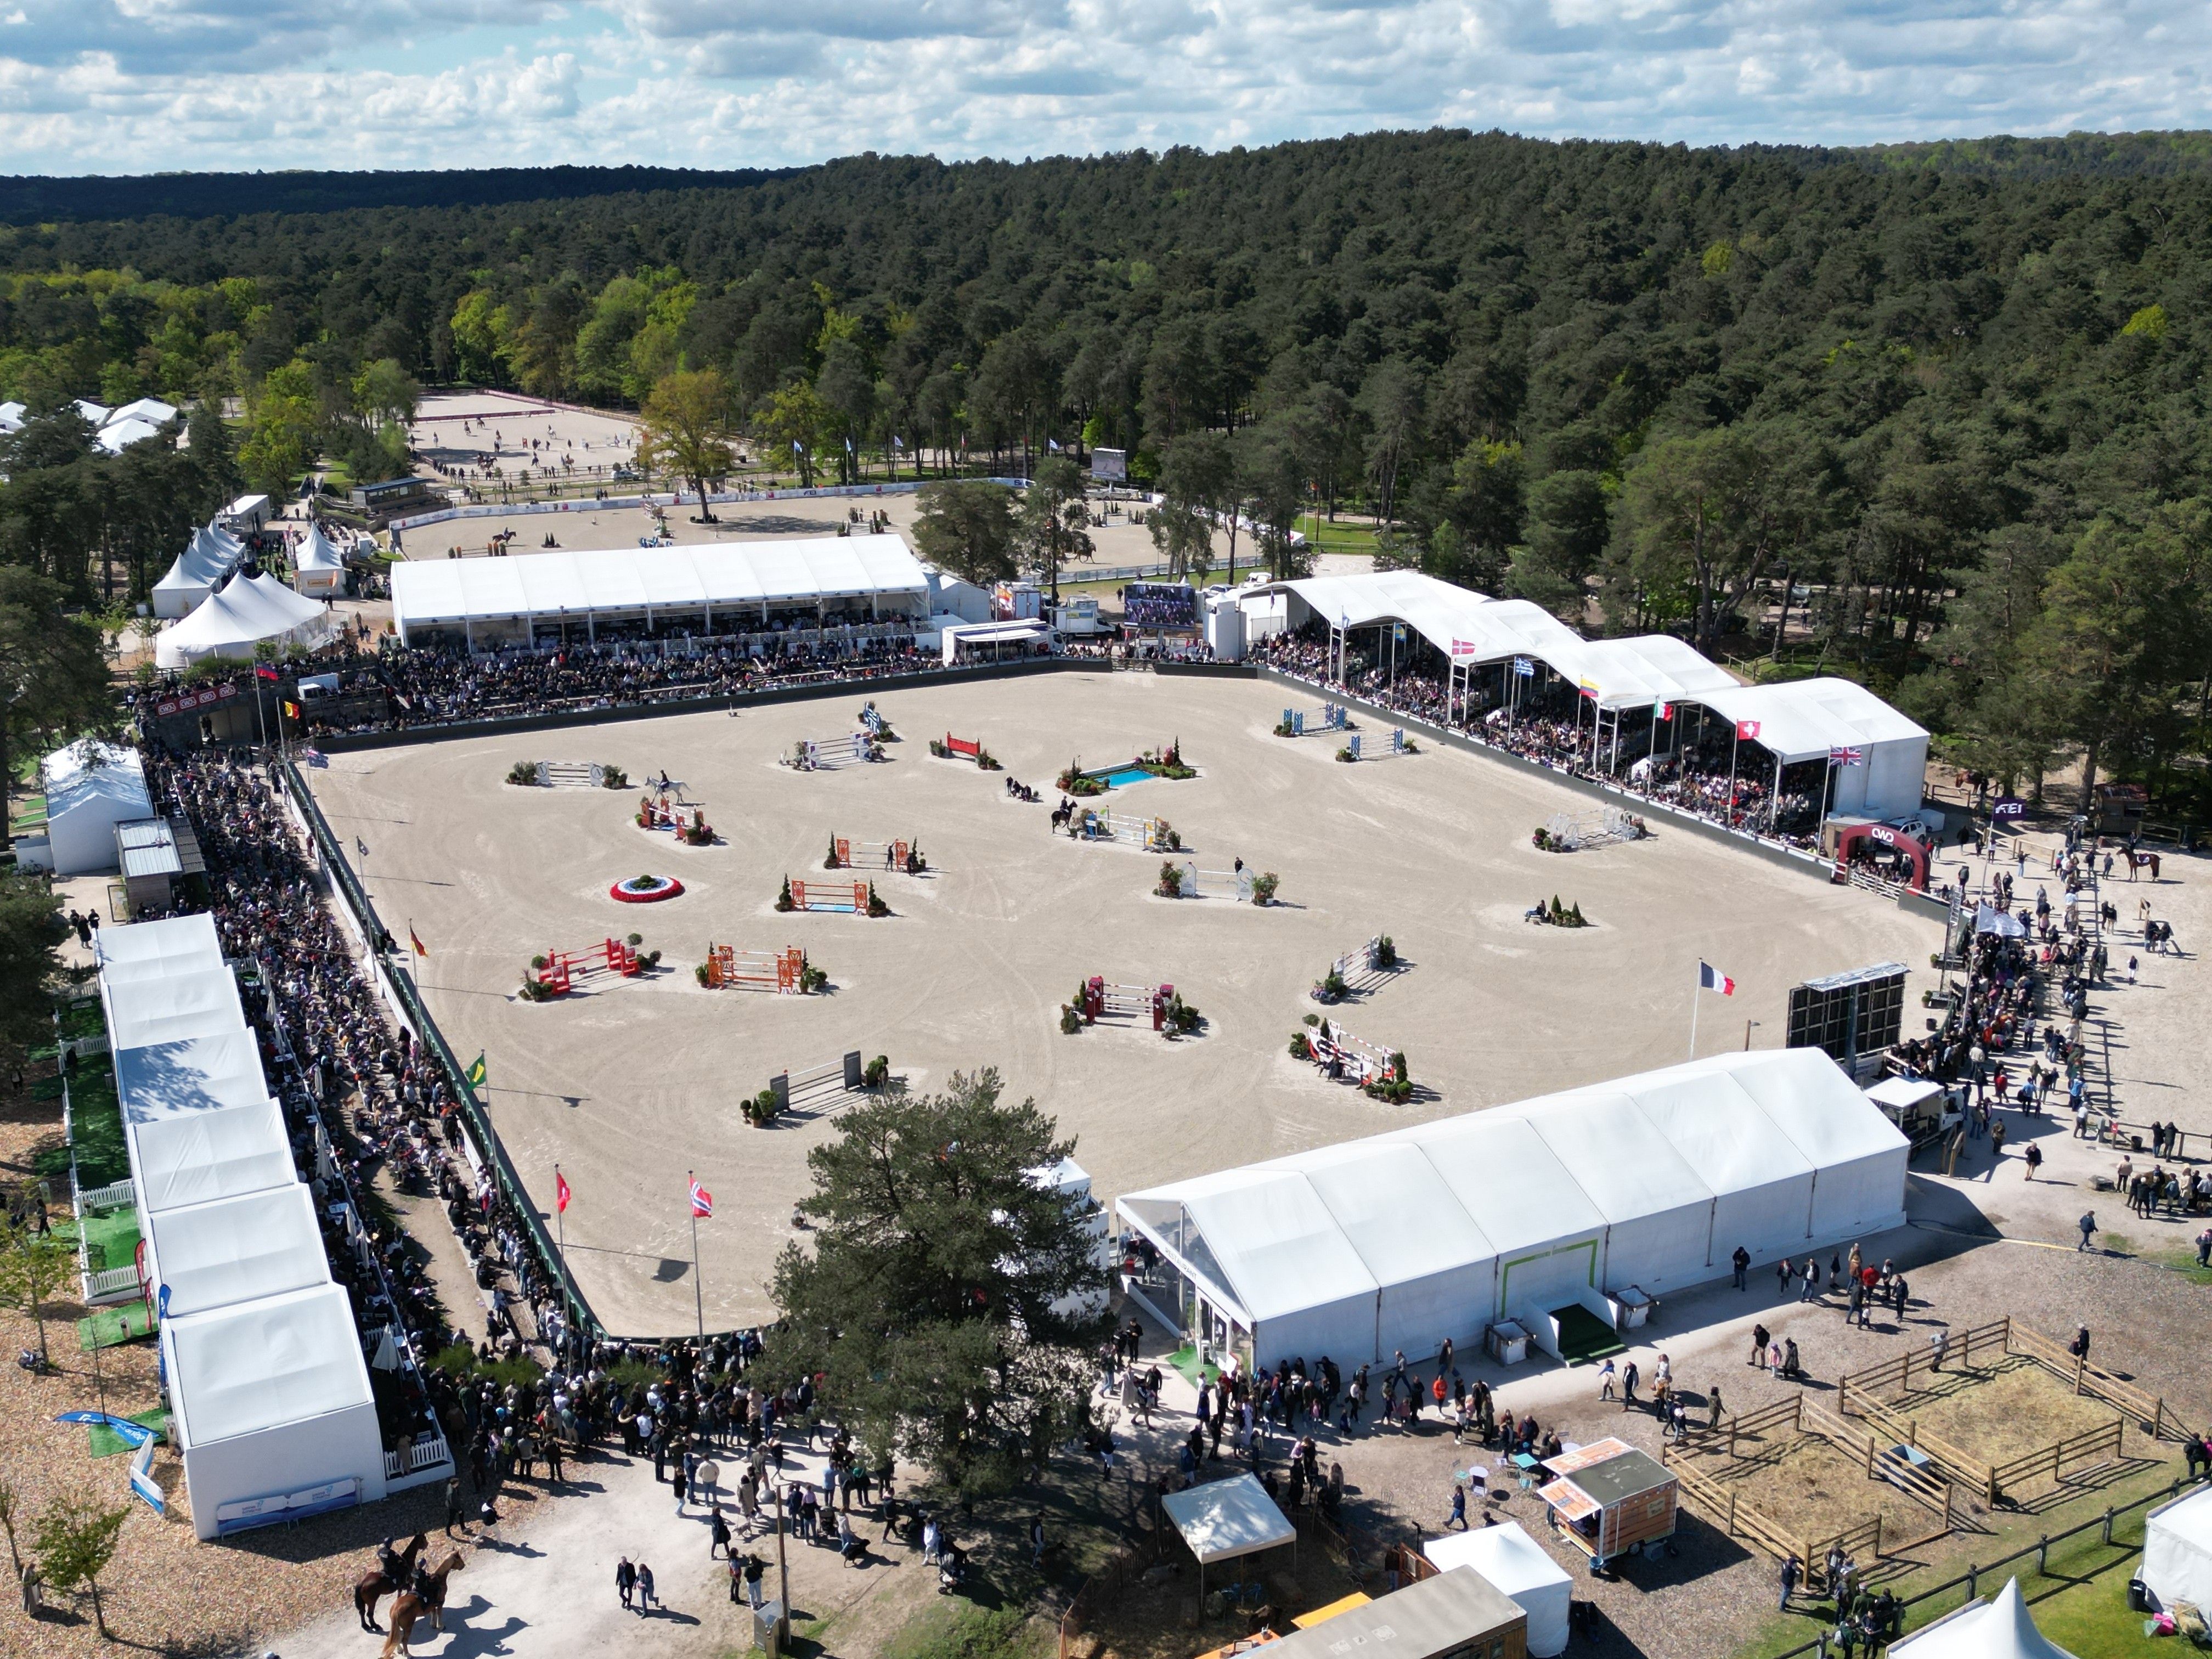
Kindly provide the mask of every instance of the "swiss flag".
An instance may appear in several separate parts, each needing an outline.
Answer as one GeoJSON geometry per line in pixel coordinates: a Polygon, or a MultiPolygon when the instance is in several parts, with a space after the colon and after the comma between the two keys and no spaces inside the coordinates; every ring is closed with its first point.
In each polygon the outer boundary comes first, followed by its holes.
{"type": "Polygon", "coordinates": [[[1762,726],[1760,720],[1739,720],[1736,724],[1736,736],[1740,740],[1754,741],[1759,738],[1762,726]]]}

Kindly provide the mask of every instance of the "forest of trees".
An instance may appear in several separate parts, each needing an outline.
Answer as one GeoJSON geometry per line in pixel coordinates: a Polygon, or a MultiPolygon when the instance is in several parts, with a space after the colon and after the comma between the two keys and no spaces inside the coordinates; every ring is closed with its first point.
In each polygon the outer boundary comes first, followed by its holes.
{"type": "MultiPolygon", "coordinates": [[[[732,175],[516,173],[112,181],[82,208],[133,216],[54,218],[57,181],[1,180],[0,398],[242,398],[241,469],[259,479],[313,443],[390,446],[393,388],[465,382],[635,406],[676,373],[711,370],[763,446],[849,471],[890,443],[975,454],[1114,444],[1172,499],[1161,531],[1187,542],[1190,511],[1240,504],[1257,523],[1352,504],[1382,520],[1384,557],[1621,629],[1670,629],[1733,657],[1762,656],[1771,599],[1796,588],[1814,635],[1778,653],[1771,670],[1859,675],[1930,723],[1960,760],[2029,785],[2069,758],[2150,779],[2171,795],[2193,777],[2212,672],[2205,374],[2212,333],[2212,143],[2200,133],[1958,143],[1847,152],[1546,143],[1441,130],[1273,147],[958,166],[871,155],[790,173],[732,175]]],[[[0,554],[23,560],[22,515],[0,502],[0,554]]]]}

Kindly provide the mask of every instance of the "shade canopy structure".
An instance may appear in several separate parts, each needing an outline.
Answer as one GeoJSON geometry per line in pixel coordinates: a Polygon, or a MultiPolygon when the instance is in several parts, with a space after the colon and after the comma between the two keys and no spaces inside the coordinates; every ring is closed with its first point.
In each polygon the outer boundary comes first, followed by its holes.
{"type": "Polygon", "coordinates": [[[228,532],[212,525],[196,529],[185,549],[150,591],[155,617],[167,619],[182,618],[192,611],[232,574],[244,557],[244,544],[228,532]]]}
{"type": "Polygon", "coordinates": [[[213,916],[202,913],[106,928],[94,934],[94,950],[104,982],[113,984],[142,979],[164,977],[180,970],[220,967],[224,960],[220,939],[213,916]]]}
{"type": "Polygon", "coordinates": [[[1978,1600],[1891,1646],[1889,1652],[1899,1659],[1909,1654],[1912,1659],[2074,1659],[2074,1656],[2042,1635],[2021,1594],[2016,1579],[2008,1579],[2002,1590],[1989,1601],[1978,1600]]]}
{"type": "Polygon", "coordinates": [[[241,1026],[220,1031],[118,1050],[115,1057],[117,1084],[127,1124],[148,1124],[165,1119],[254,1104],[269,1095],[254,1032],[241,1026]]]}
{"type": "Polygon", "coordinates": [[[160,1338],[196,1531],[203,1539],[385,1497],[386,1462],[367,1367],[345,1290],[325,1285],[164,1322],[160,1338]]]}
{"type": "Polygon", "coordinates": [[[172,1317],[202,1313],[330,1283],[330,1276],[315,1217],[313,1193],[302,1183],[295,1182],[213,1200],[164,1210],[143,1210],[153,1279],[167,1291],[172,1317]]]}
{"type": "Polygon", "coordinates": [[[294,588],[303,595],[328,596],[343,592],[346,569],[344,559],[317,524],[311,522],[304,535],[291,550],[294,588]]]}
{"type": "Polygon", "coordinates": [[[141,757],[135,749],[118,747],[85,738],[47,755],[40,763],[40,779],[47,805],[48,855],[57,875],[71,876],[114,870],[118,863],[114,833],[117,824],[149,817],[152,810],[141,757]]]}
{"type": "Polygon", "coordinates": [[[1907,1139],[1823,1052],[1801,1048],[1730,1054],[1131,1193],[1116,1201],[1122,1222],[1151,1241],[1182,1280],[1186,1312],[1194,1301],[1234,1328],[1257,1364],[1325,1353],[1345,1364],[1436,1352],[1446,1336],[1464,1349],[1500,1318],[1536,1321],[1561,1304],[1684,1286],[1725,1275],[1739,1245],[1759,1261],[1873,1235],[1903,1223],[1907,1139]]]}
{"type": "Polygon", "coordinates": [[[1519,1607],[1528,1617],[1527,1652],[1535,1659],[1554,1659],[1568,1644],[1573,1579],[1517,1522],[1507,1522],[1424,1540],[1422,1553],[1440,1571],[1468,1566],[1519,1607]]]}
{"type": "Polygon", "coordinates": [[[204,1205],[295,1186],[298,1179],[279,1109],[272,1099],[258,1103],[160,1118],[134,1125],[129,1143],[138,1204],[143,1214],[204,1205]]]}
{"type": "Polygon", "coordinates": [[[313,648],[326,641],[332,629],[326,606],[287,588],[265,573],[250,577],[236,573],[188,616],[156,635],[155,653],[159,666],[177,670],[209,659],[252,660],[259,645],[313,648]]]}
{"type": "Polygon", "coordinates": [[[1161,1501],[1167,1516],[1200,1564],[1203,1585],[1205,1570],[1212,1565],[1254,1554],[1296,1540],[1296,1529],[1253,1474],[1241,1474],[1222,1480],[1206,1482],[1164,1497],[1161,1501]]]}
{"type": "Polygon", "coordinates": [[[547,551],[505,557],[402,561],[391,570],[394,623],[404,643],[426,629],[466,633],[565,621],[591,623],[638,621],[672,630],[732,631],[745,614],[854,605],[882,616],[922,617],[929,591],[928,574],[899,537],[886,534],[692,546],[547,551]]]}
{"type": "Polygon", "coordinates": [[[111,1044],[118,1055],[131,1049],[246,1029],[234,979],[228,968],[197,968],[162,978],[103,986],[111,1044]]]}
{"type": "Polygon", "coordinates": [[[1516,658],[1540,664],[1601,708],[1621,714],[1683,705],[1701,708],[1765,749],[1770,764],[1825,761],[1835,751],[1856,750],[1860,762],[1835,767],[1829,782],[1829,810],[1889,817],[1908,813],[1921,805],[1929,732],[1862,685],[1833,677],[1749,686],[1678,637],[1649,635],[1591,641],[1528,601],[1494,599],[1417,572],[1396,571],[1256,583],[1237,596],[1241,606],[1285,607],[1285,622],[1292,631],[1315,618],[1333,629],[1351,630],[1401,623],[1455,666],[1470,669],[1508,664],[1516,658]]]}
{"type": "Polygon", "coordinates": [[[2160,1610],[2170,1610],[2177,1602],[2188,1601],[2203,1611],[2212,1608],[2212,1487],[2200,1487],[2190,1494],[2153,1510],[2147,1518],[2142,1570],[2140,1575],[2160,1610]]]}

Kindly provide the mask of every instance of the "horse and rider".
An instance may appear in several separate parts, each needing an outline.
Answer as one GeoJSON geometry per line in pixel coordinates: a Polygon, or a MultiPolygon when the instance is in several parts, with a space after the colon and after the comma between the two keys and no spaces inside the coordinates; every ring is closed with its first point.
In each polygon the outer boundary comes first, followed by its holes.
{"type": "Polygon", "coordinates": [[[414,1623],[427,1615],[434,1631],[442,1633],[442,1616],[447,1597],[447,1583],[452,1573],[464,1569],[464,1557],[455,1549],[434,1568],[420,1563],[415,1568],[408,1585],[396,1595],[390,1610],[391,1629],[380,1650],[380,1659],[407,1659],[414,1623]]]}
{"type": "Polygon", "coordinates": [[[392,1538],[386,1536],[378,1547],[376,1566],[357,1580],[353,1600],[363,1631],[380,1633],[383,1627],[375,1621],[376,1603],[381,1597],[406,1591],[415,1579],[416,1564],[428,1542],[426,1534],[417,1532],[402,1552],[394,1550],[392,1538]]]}

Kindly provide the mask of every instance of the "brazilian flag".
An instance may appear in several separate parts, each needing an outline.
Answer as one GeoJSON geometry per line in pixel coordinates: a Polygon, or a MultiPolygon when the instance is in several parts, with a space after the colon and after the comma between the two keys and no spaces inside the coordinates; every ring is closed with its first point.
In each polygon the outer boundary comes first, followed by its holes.
{"type": "Polygon", "coordinates": [[[480,1051],[479,1054],[468,1067],[465,1073],[465,1080],[473,1090],[486,1087],[488,1075],[485,1054],[480,1051]]]}

